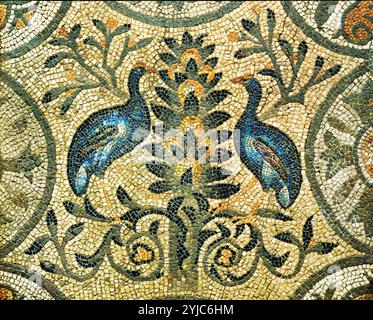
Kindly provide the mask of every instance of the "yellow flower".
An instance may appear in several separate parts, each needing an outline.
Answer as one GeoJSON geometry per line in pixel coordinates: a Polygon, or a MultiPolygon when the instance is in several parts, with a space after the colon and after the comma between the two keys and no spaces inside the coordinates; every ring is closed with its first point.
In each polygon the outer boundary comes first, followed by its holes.
{"type": "Polygon", "coordinates": [[[71,89],[67,91],[67,94],[71,95],[72,94],[77,90],[75,89],[71,89]]]}
{"type": "Polygon", "coordinates": [[[228,41],[233,42],[237,42],[239,38],[239,33],[235,32],[233,32],[229,34],[228,37],[228,41]]]}
{"type": "Polygon", "coordinates": [[[192,48],[185,50],[182,54],[180,58],[182,62],[182,63],[186,64],[190,59],[191,58],[195,58],[193,59],[197,62],[195,63],[200,63],[201,61],[201,56],[199,52],[196,48],[192,48]]]}
{"type": "Polygon", "coordinates": [[[65,27],[63,25],[58,31],[59,36],[63,37],[67,35],[68,33],[65,27]]]}
{"type": "Polygon", "coordinates": [[[66,79],[72,81],[70,80],[74,80],[76,77],[74,73],[75,72],[68,71],[66,74],[66,79]]]}
{"type": "Polygon", "coordinates": [[[255,14],[259,15],[262,11],[261,7],[257,5],[253,5],[252,10],[255,14]]]}
{"type": "Polygon", "coordinates": [[[118,25],[118,21],[115,19],[108,19],[107,21],[107,25],[109,28],[113,28],[113,29],[117,27],[118,25]]]}
{"type": "Polygon", "coordinates": [[[13,294],[9,289],[5,288],[0,288],[0,300],[13,300],[13,294]]]}
{"type": "Polygon", "coordinates": [[[128,48],[130,48],[134,46],[135,46],[136,42],[134,39],[129,39],[128,46],[128,48]]]}
{"type": "Polygon", "coordinates": [[[182,132],[186,132],[188,130],[200,131],[203,130],[203,122],[201,118],[194,116],[188,116],[183,119],[179,126],[179,130],[182,132]]]}
{"type": "Polygon", "coordinates": [[[4,4],[0,4],[0,28],[4,27],[6,23],[6,19],[5,21],[6,16],[7,6],[4,4]]]}
{"type": "Polygon", "coordinates": [[[209,82],[214,78],[215,74],[214,70],[212,69],[210,65],[204,65],[199,68],[198,73],[199,74],[207,73],[207,81],[209,82]]]}
{"type": "Polygon", "coordinates": [[[26,24],[20,19],[19,18],[16,24],[16,28],[19,30],[22,29],[26,27],[26,24]]]}
{"type": "Polygon", "coordinates": [[[135,256],[135,260],[138,261],[147,261],[151,259],[152,257],[151,251],[146,250],[146,248],[142,247],[138,247],[135,256]]]}
{"type": "Polygon", "coordinates": [[[226,266],[229,266],[231,263],[230,259],[232,258],[233,254],[231,250],[229,249],[223,249],[220,254],[221,254],[218,260],[223,264],[226,266]]]}
{"type": "Polygon", "coordinates": [[[203,170],[202,164],[197,160],[195,160],[191,163],[187,161],[186,161],[183,163],[178,163],[175,168],[175,174],[180,177],[188,168],[192,168],[192,178],[194,183],[199,181],[201,179],[203,170]]]}
{"type": "Polygon", "coordinates": [[[185,70],[185,66],[181,64],[173,64],[168,68],[167,73],[168,71],[168,75],[171,80],[175,80],[174,72],[179,72],[183,73],[185,70]]]}
{"type": "Polygon", "coordinates": [[[185,98],[188,93],[194,91],[196,96],[199,97],[201,97],[204,93],[204,89],[202,85],[198,81],[194,80],[188,79],[179,86],[178,91],[179,97],[182,103],[184,103],[185,98]]]}

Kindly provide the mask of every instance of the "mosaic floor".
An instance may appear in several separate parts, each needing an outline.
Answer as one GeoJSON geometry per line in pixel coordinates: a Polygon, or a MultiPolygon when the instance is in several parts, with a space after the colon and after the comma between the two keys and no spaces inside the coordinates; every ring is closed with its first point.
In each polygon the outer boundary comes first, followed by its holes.
{"type": "Polygon", "coordinates": [[[373,84],[371,66],[373,2],[365,1],[109,1],[0,1],[0,100],[0,299],[373,299],[373,238],[373,84]]]}

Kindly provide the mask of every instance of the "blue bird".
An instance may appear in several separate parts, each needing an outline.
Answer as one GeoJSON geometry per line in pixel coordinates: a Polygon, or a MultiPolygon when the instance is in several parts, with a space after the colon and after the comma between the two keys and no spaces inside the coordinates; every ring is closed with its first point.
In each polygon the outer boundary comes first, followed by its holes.
{"type": "Polygon", "coordinates": [[[132,150],[146,138],[149,133],[150,127],[150,116],[148,108],[139,90],[139,82],[141,77],[148,71],[155,72],[155,70],[146,66],[143,62],[137,62],[131,70],[128,80],[128,86],[130,97],[125,104],[98,111],[90,115],[78,128],[74,136],[68,152],[68,177],[71,188],[77,196],[81,196],[86,193],[92,174],[99,176],[103,174],[106,168],[112,164],[112,162],[132,150]]]}
{"type": "Polygon", "coordinates": [[[236,130],[239,130],[239,135],[235,135],[235,147],[240,156],[241,160],[244,164],[256,177],[262,185],[263,191],[268,192],[272,187],[275,191],[277,200],[281,207],[285,209],[290,207],[298,197],[302,181],[300,156],[294,143],[287,135],[278,129],[262,122],[258,119],[256,114],[262,94],[261,86],[258,80],[251,75],[245,75],[231,80],[234,83],[239,83],[243,84],[249,95],[248,103],[245,111],[237,123],[236,130]]]}

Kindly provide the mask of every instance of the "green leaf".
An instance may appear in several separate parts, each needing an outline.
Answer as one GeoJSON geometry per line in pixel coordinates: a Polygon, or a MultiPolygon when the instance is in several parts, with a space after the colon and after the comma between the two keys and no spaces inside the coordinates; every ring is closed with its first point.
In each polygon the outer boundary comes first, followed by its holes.
{"type": "Polygon", "coordinates": [[[161,60],[167,64],[169,66],[170,66],[178,62],[179,61],[173,54],[167,53],[163,53],[159,54],[161,60]]]}
{"type": "Polygon", "coordinates": [[[221,125],[225,122],[231,118],[231,117],[227,112],[221,111],[216,111],[209,114],[202,119],[203,121],[204,127],[206,131],[217,127],[221,125]]]}
{"type": "Polygon", "coordinates": [[[245,30],[251,34],[256,35],[258,30],[258,26],[253,21],[245,19],[242,19],[241,22],[242,25],[245,30]]]}
{"type": "Polygon", "coordinates": [[[130,206],[133,202],[132,198],[131,198],[123,187],[119,186],[116,193],[117,198],[121,204],[126,206],[130,206]]]}
{"type": "Polygon", "coordinates": [[[81,25],[79,24],[77,24],[73,26],[69,34],[68,33],[68,37],[72,40],[74,40],[78,37],[79,37],[81,30],[81,25]]]}
{"type": "Polygon", "coordinates": [[[221,79],[222,77],[222,72],[217,72],[214,77],[210,82],[205,85],[205,92],[207,92],[216,86],[221,79]]]}
{"type": "Polygon", "coordinates": [[[351,193],[355,186],[358,179],[356,175],[355,177],[349,179],[344,182],[336,191],[333,197],[332,198],[336,203],[341,204],[346,200],[351,193]]]}
{"type": "Polygon", "coordinates": [[[159,98],[161,99],[171,107],[179,106],[180,104],[178,97],[178,96],[176,93],[169,90],[163,87],[160,87],[158,86],[154,88],[159,98]]]}
{"type": "Polygon", "coordinates": [[[60,115],[63,116],[69,109],[73,103],[76,97],[80,94],[82,90],[77,90],[71,94],[69,94],[62,104],[61,106],[60,115]]]}
{"type": "Polygon", "coordinates": [[[93,23],[96,28],[103,33],[106,37],[107,33],[107,27],[101,20],[95,19],[91,21],[93,22],[93,23]]]}
{"type": "Polygon", "coordinates": [[[172,172],[170,165],[169,165],[164,162],[153,162],[151,163],[147,163],[146,166],[147,170],[156,176],[160,178],[165,178],[169,177],[171,172],[172,172]]]}
{"type": "Polygon", "coordinates": [[[103,49],[101,45],[102,44],[99,44],[96,40],[91,37],[86,37],[88,38],[85,38],[83,42],[88,45],[91,45],[99,49],[100,50],[102,50],[103,49]]]}
{"type": "Polygon", "coordinates": [[[66,46],[70,47],[71,44],[70,43],[67,39],[61,38],[57,38],[50,40],[48,43],[54,46],[66,46]]]}
{"type": "Polygon", "coordinates": [[[271,69],[263,69],[257,73],[260,74],[264,76],[269,76],[273,78],[278,80],[283,86],[284,84],[284,82],[280,73],[275,70],[271,69]]]}
{"type": "Polygon", "coordinates": [[[169,48],[171,50],[175,52],[176,53],[178,53],[179,49],[179,45],[175,39],[173,38],[165,38],[164,40],[166,44],[169,48]]]}
{"type": "Polygon", "coordinates": [[[84,223],[78,223],[69,227],[65,234],[65,236],[63,240],[64,245],[65,244],[72,240],[76,237],[83,231],[84,227],[84,223]]]}
{"type": "Polygon", "coordinates": [[[323,138],[324,138],[324,142],[327,148],[334,149],[338,148],[340,146],[340,142],[339,141],[330,130],[326,131],[323,138]]]}
{"type": "Polygon", "coordinates": [[[191,185],[193,182],[193,170],[192,168],[188,168],[182,175],[180,179],[180,184],[183,185],[191,185]]]}
{"type": "Polygon", "coordinates": [[[297,241],[295,237],[289,232],[281,232],[273,237],[283,242],[291,244],[295,244],[297,241]]]}
{"type": "Polygon", "coordinates": [[[230,197],[236,193],[240,190],[240,185],[235,185],[226,183],[224,184],[216,184],[204,186],[203,189],[204,194],[207,198],[216,199],[225,199],[230,197]]]}
{"type": "Polygon", "coordinates": [[[293,58],[294,57],[294,53],[292,45],[287,41],[285,40],[280,40],[282,39],[278,40],[280,47],[282,51],[289,60],[293,66],[294,63],[293,58]]]}
{"type": "Polygon", "coordinates": [[[43,260],[45,261],[41,261],[40,264],[41,269],[47,272],[56,274],[57,273],[61,273],[61,270],[53,263],[49,261],[43,260]]]}
{"type": "Polygon", "coordinates": [[[276,19],[274,11],[268,8],[267,9],[267,22],[269,39],[269,43],[272,43],[273,33],[276,23],[276,19]]]}
{"type": "Polygon", "coordinates": [[[193,115],[197,115],[197,114],[199,110],[199,101],[197,97],[195,96],[194,92],[189,92],[186,96],[184,103],[184,108],[185,114],[189,116],[193,115]]]}
{"type": "Polygon", "coordinates": [[[54,211],[53,210],[49,210],[46,217],[46,222],[48,229],[52,236],[56,236],[57,232],[57,219],[54,211]]]}
{"type": "Polygon", "coordinates": [[[25,254],[30,255],[34,255],[41,251],[43,248],[51,239],[49,235],[45,235],[41,236],[34,241],[29,248],[24,251],[25,254]]]}
{"type": "Polygon", "coordinates": [[[298,46],[297,55],[297,60],[296,64],[299,69],[300,66],[303,62],[308,51],[308,47],[305,41],[303,39],[298,46]]]}
{"type": "Polygon", "coordinates": [[[313,236],[313,231],[312,220],[313,216],[310,216],[306,221],[303,227],[302,235],[303,243],[303,248],[306,249],[307,249],[313,236]]]}
{"type": "Polygon", "coordinates": [[[156,236],[159,228],[160,222],[161,221],[153,221],[150,226],[149,231],[150,235],[154,237],[156,236]]]}
{"type": "Polygon", "coordinates": [[[131,51],[137,50],[147,46],[151,43],[153,39],[152,37],[147,37],[149,38],[145,38],[138,41],[131,49],[131,51]]]}
{"type": "Polygon", "coordinates": [[[202,34],[200,35],[195,39],[194,44],[197,48],[201,47],[204,41],[204,38],[208,35],[206,34],[202,34]]]}
{"type": "Polygon", "coordinates": [[[153,183],[149,186],[149,191],[156,194],[159,194],[167,192],[173,189],[174,189],[174,185],[163,180],[162,181],[158,181],[153,183]]]}
{"type": "Polygon", "coordinates": [[[220,103],[226,99],[231,93],[229,91],[222,89],[224,90],[215,90],[209,93],[206,97],[202,103],[202,107],[206,109],[206,110],[210,110],[217,106],[220,103]]]}
{"type": "Polygon", "coordinates": [[[131,28],[131,24],[124,24],[119,26],[111,33],[112,38],[113,37],[114,37],[122,34],[128,32],[131,28]]]}
{"type": "Polygon", "coordinates": [[[45,94],[42,99],[42,103],[48,103],[54,100],[60,96],[60,95],[68,90],[68,88],[64,87],[60,88],[56,88],[52,89],[45,94]]]}
{"type": "Polygon", "coordinates": [[[331,15],[334,11],[332,8],[337,5],[339,1],[319,1],[317,7],[315,11],[315,18],[316,24],[319,29],[325,24],[331,15]]]}
{"type": "Polygon", "coordinates": [[[334,248],[338,247],[338,244],[326,242],[320,242],[322,243],[318,243],[313,249],[312,247],[312,251],[316,252],[320,254],[327,254],[333,251],[334,248]]]}
{"type": "Polygon", "coordinates": [[[350,126],[338,118],[334,116],[329,116],[327,119],[328,123],[334,128],[340,131],[345,133],[352,134],[354,131],[350,126]]]}
{"type": "Polygon", "coordinates": [[[151,104],[151,108],[156,117],[160,120],[173,127],[177,126],[181,123],[181,119],[179,115],[171,109],[160,105],[155,105],[151,104]]]}
{"type": "Polygon", "coordinates": [[[182,36],[182,44],[185,46],[189,46],[193,44],[193,38],[188,31],[185,31],[182,36]]]}
{"type": "Polygon", "coordinates": [[[190,58],[186,66],[186,72],[192,75],[196,75],[198,70],[198,67],[196,62],[195,59],[191,58],[190,58]]]}
{"type": "Polygon", "coordinates": [[[235,52],[234,57],[234,58],[238,59],[242,59],[257,53],[261,53],[266,51],[265,50],[263,47],[251,47],[249,48],[241,48],[237,51],[235,52]]]}
{"type": "Polygon", "coordinates": [[[279,257],[273,255],[269,252],[263,247],[263,256],[270,262],[273,267],[277,268],[281,268],[283,265],[287,260],[290,254],[290,252],[286,252],[285,254],[279,257]]]}
{"type": "Polygon", "coordinates": [[[97,212],[97,211],[93,206],[90,201],[89,198],[85,198],[84,200],[85,218],[96,221],[106,222],[110,222],[113,220],[110,218],[108,218],[97,212]]]}
{"type": "Polygon", "coordinates": [[[83,215],[84,215],[84,209],[80,206],[72,202],[68,201],[64,201],[63,204],[65,208],[66,211],[71,214],[75,216],[80,217],[83,215]]]}
{"type": "Polygon", "coordinates": [[[293,219],[293,218],[284,214],[280,212],[268,209],[258,209],[256,213],[259,216],[272,219],[283,221],[292,221],[293,219]]]}
{"type": "Polygon", "coordinates": [[[79,254],[80,253],[75,253],[75,258],[77,262],[81,267],[86,268],[92,268],[96,266],[103,260],[103,256],[97,253],[91,256],[87,255],[79,254]]]}
{"type": "Polygon", "coordinates": [[[323,74],[318,80],[317,82],[319,83],[328,79],[334,76],[339,73],[340,69],[341,71],[342,66],[338,64],[338,65],[333,66],[333,67],[326,70],[323,74]]]}
{"type": "Polygon", "coordinates": [[[231,175],[231,172],[230,171],[220,167],[211,167],[204,170],[202,175],[203,179],[204,182],[209,183],[211,182],[223,180],[227,178],[231,175]]]}
{"type": "Polygon", "coordinates": [[[215,51],[215,49],[216,45],[214,44],[210,44],[212,45],[208,45],[202,48],[201,49],[200,51],[202,59],[203,60],[205,59],[215,51]]]}
{"type": "Polygon", "coordinates": [[[50,68],[54,67],[60,62],[65,59],[69,57],[68,53],[62,52],[60,53],[54,54],[47,58],[44,64],[45,69],[46,68],[50,68]]]}
{"type": "Polygon", "coordinates": [[[167,86],[174,90],[177,90],[178,87],[176,83],[169,77],[168,72],[167,70],[161,70],[160,69],[159,74],[160,77],[167,86]]]}
{"type": "Polygon", "coordinates": [[[214,57],[206,59],[204,63],[214,69],[216,66],[218,62],[218,58],[217,57],[214,57]]]}

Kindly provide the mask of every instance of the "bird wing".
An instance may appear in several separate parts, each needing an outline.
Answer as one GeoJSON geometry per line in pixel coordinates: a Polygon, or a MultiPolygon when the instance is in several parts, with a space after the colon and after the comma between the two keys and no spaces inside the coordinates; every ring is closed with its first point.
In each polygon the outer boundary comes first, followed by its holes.
{"type": "Polygon", "coordinates": [[[94,132],[94,134],[84,139],[84,144],[80,150],[80,151],[83,157],[84,156],[98,149],[103,147],[113,140],[113,138],[118,132],[118,127],[114,125],[110,125],[110,126],[103,128],[98,131],[94,132]]]}
{"type": "Polygon", "coordinates": [[[260,153],[265,161],[272,166],[272,167],[279,175],[283,181],[286,181],[287,176],[287,172],[285,163],[283,161],[269,145],[263,141],[257,138],[253,141],[253,146],[255,147],[256,151],[260,153]]]}

